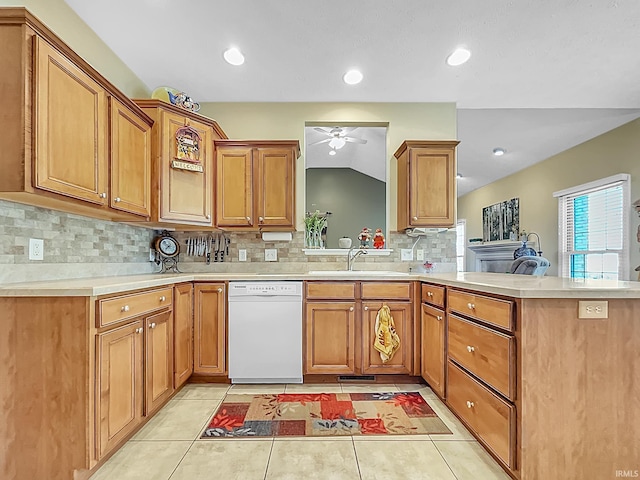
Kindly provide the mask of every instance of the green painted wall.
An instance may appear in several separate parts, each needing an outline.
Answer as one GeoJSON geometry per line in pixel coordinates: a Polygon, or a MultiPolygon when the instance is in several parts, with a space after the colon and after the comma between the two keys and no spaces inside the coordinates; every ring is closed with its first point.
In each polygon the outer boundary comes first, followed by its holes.
{"type": "Polygon", "coordinates": [[[24,6],[84,59],[89,63],[114,85],[129,97],[134,98],[149,98],[151,91],[131,70],[86,24],[63,0],[23,0],[19,2],[8,0],[0,0],[0,6],[24,6]]]}
{"type": "MultiPolygon", "coordinates": [[[[540,235],[545,257],[552,263],[547,275],[558,275],[558,200],[552,196],[553,192],[621,173],[631,174],[631,203],[640,198],[640,118],[523,170],[463,196],[458,199],[458,217],[466,219],[467,238],[482,237],[482,207],[515,197],[520,198],[520,229],[529,232],[534,231],[540,235]]],[[[630,279],[636,281],[638,272],[633,271],[640,263],[640,245],[636,237],[640,219],[634,209],[627,211],[630,219],[629,241],[630,245],[630,279]]],[[[472,265],[468,261],[466,269],[471,269],[472,265]]]]}
{"type": "Polygon", "coordinates": [[[306,199],[307,211],[311,211],[332,212],[328,219],[326,248],[339,248],[338,239],[343,236],[351,237],[353,246],[358,246],[359,242],[357,237],[363,227],[369,227],[373,235],[377,227],[386,232],[385,215],[385,183],[349,168],[314,168],[306,170],[306,199]]]}

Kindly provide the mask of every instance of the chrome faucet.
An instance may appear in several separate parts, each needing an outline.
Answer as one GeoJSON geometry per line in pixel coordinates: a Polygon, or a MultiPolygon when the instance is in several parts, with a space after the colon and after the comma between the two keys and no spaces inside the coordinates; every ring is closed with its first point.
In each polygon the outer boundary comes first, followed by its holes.
{"type": "Polygon", "coordinates": [[[367,250],[362,249],[358,249],[353,253],[352,254],[353,250],[357,247],[351,247],[348,252],[347,259],[347,270],[351,272],[353,268],[353,264],[355,260],[358,256],[368,254],[367,250]]]}

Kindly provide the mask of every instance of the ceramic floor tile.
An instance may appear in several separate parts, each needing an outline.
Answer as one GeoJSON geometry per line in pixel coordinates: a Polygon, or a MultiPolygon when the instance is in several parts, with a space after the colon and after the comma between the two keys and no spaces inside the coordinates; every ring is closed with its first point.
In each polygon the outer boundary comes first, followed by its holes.
{"type": "Polygon", "coordinates": [[[274,441],[266,476],[265,480],[360,480],[354,449],[352,442],[338,441],[334,442],[318,441],[274,441]]]}
{"type": "Polygon", "coordinates": [[[422,384],[396,384],[396,386],[400,391],[413,392],[419,392],[424,398],[431,397],[437,397],[433,390],[429,386],[422,384]]]}
{"type": "Polygon", "coordinates": [[[362,480],[457,480],[432,441],[400,442],[395,442],[391,440],[377,442],[361,441],[354,437],[354,443],[362,480]]]}
{"type": "Polygon", "coordinates": [[[236,384],[232,385],[228,392],[230,394],[252,394],[256,395],[269,394],[276,394],[285,392],[285,384],[261,384],[257,385],[251,384],[236,384]]]}
{"type": "Polygon", "coordinates": [[[326,384],[287,384],[286,386],[285,393],[342,393],[342,389],[341,384],[328,383],[326,384]]]}
{"type": "Polygon", "coordinates": [[[205,424],[211,416],[221,400],[187,400],[173,399],[164,407],[132,438],[135,440],[195,440],[199,435],[205,424]]]}
{"type": "Polygon", "coordinates": [[[230,441],[224,440],[211,440],[194,443],[172,476],[170,480],[188,480],[214,478],[229,480],[264,480],[272,444],[272,439],[257,441],[230,441]]]}
{"type": "Polygon", "coordinates": [[[509,480],[510,478],[497,463],[483,448],[478,442],[435,441],[434,444],[459,480],[475,480],[479,479],[488,480],[509,480]]]}
{"type": "Polygon", "coordinates": [[[475,439],[458,419],[444,404],[440,399],[434,396],[426,398],[427,403],[432,407],[435,412],[452,432],[452,434],[434,434],[430,435],[432,440],[442,440],[446,441],[455,440],[468,440],[475,441],[475,439]]]}
{"type": "Polygon", "coordinates": [[[131,441],[126,444],[97,471],[90,479],[94,480],[167,480],[188,450],[192,442],[188,441],[131,441]]]}
{"type": "Polygon", "coordinates": [[[376,393],[393,392],[397,392],[400,390],[393,384],[364,384],[360,385],[352,384],[342,384],[342,389],[343,393],[376,393]]]}
{"type": "Polygon", "coordinates": [[[205,400],[210,400],[223,399],[230,385],[225,384],[188,384],[179,392],[175,395],[174,399],[205,400]]]}

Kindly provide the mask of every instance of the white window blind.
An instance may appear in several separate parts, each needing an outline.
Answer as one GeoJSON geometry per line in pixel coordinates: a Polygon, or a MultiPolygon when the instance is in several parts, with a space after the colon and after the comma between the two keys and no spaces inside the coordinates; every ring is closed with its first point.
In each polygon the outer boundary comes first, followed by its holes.
{"type": "Polygon", "coordinates": [[[465,253],[466,247],[465,243],[466,229],[466,219],[461,219],[457,221],[456,228],[456,249],[457,271],[461,272],[465,271],[465,253]]]}
{"type": "Polygon", "coordinates": [[[621,174],[555,193],[559,200],[559,275],[565,277],[588,279],[614,279],[627,280],[629,251],[628,245],[629,203],[629,175],[621,174]]]}

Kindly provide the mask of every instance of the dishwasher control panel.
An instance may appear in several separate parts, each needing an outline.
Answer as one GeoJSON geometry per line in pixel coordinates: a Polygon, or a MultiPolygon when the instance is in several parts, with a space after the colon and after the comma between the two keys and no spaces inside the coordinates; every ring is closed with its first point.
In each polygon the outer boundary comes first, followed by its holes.
{"type": "Polygon", "coordinates": [[[250,283],[230,282],[229,287],[229,297],[238,296],[300,296],[302,293],[302,286],[300,282],[268,282],[250,283]]]}

